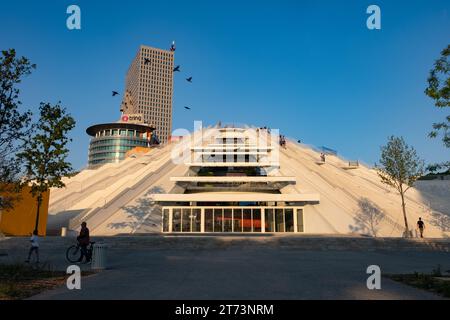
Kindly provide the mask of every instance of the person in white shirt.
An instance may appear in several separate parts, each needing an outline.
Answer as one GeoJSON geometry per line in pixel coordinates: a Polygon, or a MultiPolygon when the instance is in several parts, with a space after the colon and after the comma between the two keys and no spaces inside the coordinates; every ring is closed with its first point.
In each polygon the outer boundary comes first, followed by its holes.
{"type": "Polygon", "coordinates": [[[30,261],[30,259],[33,252],[35,252],[36,256],[36,262],[39,263],[39,250],[38,235],[37,230],[34,230],[32,235],[30,239],[31,245],[28,256],[28,258],[26,261],[28,264],[30,261]]]}

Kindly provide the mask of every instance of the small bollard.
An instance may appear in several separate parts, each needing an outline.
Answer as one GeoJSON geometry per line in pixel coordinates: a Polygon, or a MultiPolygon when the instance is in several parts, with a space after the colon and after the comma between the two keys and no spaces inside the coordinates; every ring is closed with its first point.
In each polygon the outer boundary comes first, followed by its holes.
{"type": "Polygon", "coordinates": [[[98,244],[94,244],[93,247],[91,269],[95,270],[99,270],[106,269],[106,257],[107,245],[105,244],[100,243],[98,244]]]}
{"type": "Polygon", "coordinates": [[[66,227],[62,227],[61,230],[61,237],[66,237],[67,235],[67,228],[66,227]]]}

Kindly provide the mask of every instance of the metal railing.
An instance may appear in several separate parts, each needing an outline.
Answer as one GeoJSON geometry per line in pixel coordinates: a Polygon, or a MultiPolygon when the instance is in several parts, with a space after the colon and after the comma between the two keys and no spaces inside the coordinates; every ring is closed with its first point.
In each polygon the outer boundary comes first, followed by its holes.
{"type": "Polygon", "coordinates": [[[355,161],[349,161],[348,164],[349,167],[359,167],[359,161],[357,160],[355,161]]]}

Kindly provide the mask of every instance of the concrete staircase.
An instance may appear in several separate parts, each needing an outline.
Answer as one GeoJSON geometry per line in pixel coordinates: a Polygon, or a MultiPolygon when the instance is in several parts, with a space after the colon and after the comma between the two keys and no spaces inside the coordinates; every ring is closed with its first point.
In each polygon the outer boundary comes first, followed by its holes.
{"type": "Polygon", "coordinates": [[[106,205],[109,201],[114,199],[120,191],[133,186],[140,177],[145,177],[148,172],[154,172],[159,166],[162,158],[167,157],[169,146],[161,148],[157,148],[148,153],[136,158],[128,158],[122,162],[123,166],[112,165],[108,164],[95,170],[95,172],[89,172],[89,175],[82,175],[76,183],[72,182],[67,187],[60,191],[56,200],[52,196],[50,200],[50,210],[48,228],[49,234],[57,234],[62,226],[68,226],[70,220],[87,214],[93,210],[106,205]],[[73,190],[77,183],[81,183],[85,187],[81,190],[73,190]]]}
{"type": "MultiPolygon", "coordinates": [[[[200,250],[204,248],[214,248],[218,250],[225,250],[232,247],[236,247],[244,250],[248,247],[259,247],[263,250],[269,247],[290,249],[300,251],[383,251],[392,252],[396,251],[443,252],[450,252],[450,239],[420,239],[388,238],[354,237],[338,235],[294,235],[272,234],[247,236],[208,234],[201,236],[195,236],[183,234],[164,236],[159,234],[111,236],[92,237],[93,241],[104,243],[108,245],[109,250],[127,250],[140,249],[165,250],[169,248],[173,250],[200,250]]],[[[16,237],[0,241],[0,251],[5,253],[26,252],[28,245],[28,238],[16,237]]],[[[69,237],[45,237],[40,239],[40,243],[43,248],[61,248],[57,251],[64,253],[66,248],[74,243],[74,239],[69,237]]]]}
{"type": "Polygon", "coordinates": [[[77,229],[81,223],[83,221],[87,222],[91,230],[93,230],[97,227],[123,206],[128,203],[138,195],[151,188],[152,185],[168,170],[169,170],[175,166],[169,158],[160,166],[148,172],[144,175],[140,176],[138,180],[135,180],[135,183],[122,189],[120,192],[108,200],[105,204],[94,209],[83,212],[73,219],[70,220],[69,227],[71,229],[77,229]]]}
{"type": "Polygon", "coordinates": [[[158,149],[153,149],[147,154],[141,155],[137,158],[129,158],[124,160],[123,162],[112,167],[110,166],[97,169],[98,171],[81,180],[73,182],[65,187],[65,192],[60,192],[56,200],[52,193],[52,200],[49,207],[49,214],[56,214],[65,211],[69,209],[95,191],[104,189],[119,179],[132,174],[141,168],[154,161],[165,152],[162,147],[158,149]]]}

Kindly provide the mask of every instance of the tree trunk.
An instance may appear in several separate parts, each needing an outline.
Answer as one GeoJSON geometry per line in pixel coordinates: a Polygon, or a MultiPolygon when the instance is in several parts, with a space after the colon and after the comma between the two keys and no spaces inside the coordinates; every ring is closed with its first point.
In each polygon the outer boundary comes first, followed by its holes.
{"type": "Polygon", "coordinates": [[[42,196],[40,193],[37,197],[37,210],[35,226],[34,232],[38,233],[39,222],[40,208],[42,201],[42,196]]]}
{"type": "Polygon", "coordinates": [[[406,212],[406,208],[404,196],[403,190],[401,190],[400,195],[401,195],[402,205],[403,214],[405,226],[405,237],[409,237],[409,230],[407,218],[406,212]]]}

